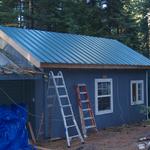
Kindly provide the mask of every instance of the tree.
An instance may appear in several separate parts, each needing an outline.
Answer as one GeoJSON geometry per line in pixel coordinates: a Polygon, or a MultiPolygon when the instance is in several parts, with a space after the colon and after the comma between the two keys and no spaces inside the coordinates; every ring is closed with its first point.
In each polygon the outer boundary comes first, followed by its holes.
{"type": "MultiPolygon", "coordinates": [[[[107,9],[101,9],[99,3],[95,0],[91,0],[91,3],[87,4],[85,0],[26,0],[25,7],[24,15],[27,28],[31,28],[43,30],[72,33],[105,37],[117,39],[122,42],[144,54],[147,55],[148,43],[148,31],[147,20],[146,15],[147,11],[145,11],[150,5],[149,0],[108,0],[108,5],[107,9]]],[[[18,13],[16,8],[18,4],[15,0],[1,0],[2,2],[0,8],[0,24],[5,24],[17,22],[17,17],[18,13]]]]}
{"type": "Polygon", "coordinates": [[[1,0],[0,3],[0,23],[1,25],[6,24],[4,25],[8,25],[12,24],[10,25],[16,26],[17,15],[16,6],[17,6],[17,2],[14,0],[1,0]]]}

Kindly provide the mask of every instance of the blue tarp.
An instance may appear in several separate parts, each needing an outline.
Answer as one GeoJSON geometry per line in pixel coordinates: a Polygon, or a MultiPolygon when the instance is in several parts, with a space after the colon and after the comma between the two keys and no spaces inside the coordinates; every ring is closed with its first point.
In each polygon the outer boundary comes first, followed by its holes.
{"type": "Polygon", "coordinates": [[[0,150],[33,150],[32,146],[28,144],[28,135],[26,127],[27,116],[27,112],[25,106],[21,105],[20,105],[21,107],[14,105],[10,106],[0,106],[0,150]]]}

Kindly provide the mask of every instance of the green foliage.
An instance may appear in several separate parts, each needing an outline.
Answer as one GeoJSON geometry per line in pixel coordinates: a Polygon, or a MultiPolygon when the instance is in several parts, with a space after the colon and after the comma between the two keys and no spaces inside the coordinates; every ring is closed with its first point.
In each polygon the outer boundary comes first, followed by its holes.
{"type": "Polygon", "coordinates": [[[147,112],[149,115],[150,111],[150,107],[147,108],[146,106],[142,105],[140,107],[140,113],[146,115],[147,115],[147,112]]]}
{"type": "Polygon", "coordinates": [[[17,12],[15,10],[16,5],[16,1],[14,0],[0,0],[0,24],[7,24],[5,25],[10,24],[14,24],[16,21],[17,16],[17,12]]]}

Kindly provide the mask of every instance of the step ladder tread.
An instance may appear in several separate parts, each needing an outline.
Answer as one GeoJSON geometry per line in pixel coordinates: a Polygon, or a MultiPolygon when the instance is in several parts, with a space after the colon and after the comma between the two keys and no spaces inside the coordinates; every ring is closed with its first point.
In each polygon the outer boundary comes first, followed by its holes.
{"type": "Polygon", "coordinates": [[[87,94],[87,92],[80,92],[80,94],[87,94]]]}
{"type": "Polygon", "coordinates": [[[73,115],[65,115],[66,118],[71,117],[73,117],[73,115]]]}
{"type": "Polygon", "coordinates": [[[67,107],[71,107],[71,105],[69,104],[65,105],[62,105],[63,108],[67,107]]]}
{"type": "Polygon", "coordinates": [[[63,85],[56,85],[57,88],[65,88],[65,86],[63,85]]]}
{"type": "Polygon", "coordinates": [[[92,128],[96,128],[96,126],[94,125],[90,125],[92,126],[87,126],[84,128],[88,129],[92,128]]]}
{"type": "Polygon", "coordinates": [[[81,109],[84,111],[91,111],[91,108],[87,108],[85,109],[81,109]]]}
{"type": "Polygon", "coordinates": [[[90,120],[94,119],[94,117],[85,117],[84,120],[90,120]]]}
{"type": "Polygon", "coordinates": [[[89,100],[81,100],[81,103],[85,103],[89,102],[89,100]]]}
{"type": "Polygon", "coordinates": [[[68,98],[68,95],[59,95],[59,98],[68,98]]]}
{"type": "Polygon", "coordinates": [[[55,78],[53,79],[56,79],[61,78],[62,80],[62,76],[61,75],[52,76],[55,78]]]}
{"type": "Polygon", "coordinates": [[[67,128],[72,128],[77,126],[74,124],[72,125],[68,125],[67,128]]]}
{"type": "Polygon", "coordinates": [[[85,87],[87,85],[85,84],[78,84],[79,87],[85,87]]]}
{"type": "Polygon", "coordinates": [[[69,137],[70,139],[75,138],[80,136],[78,135],[74,135],[69,137]]]}

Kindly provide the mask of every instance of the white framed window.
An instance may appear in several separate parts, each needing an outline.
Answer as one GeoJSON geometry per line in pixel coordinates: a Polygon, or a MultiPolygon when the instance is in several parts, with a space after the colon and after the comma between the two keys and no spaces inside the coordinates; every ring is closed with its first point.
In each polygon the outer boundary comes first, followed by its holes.
{"type": "Polygon", "coordinates": [[[95,111],[96,115],[111,113],[113,112],[113,88],[112,88],[113,86],[112,79],[95,79],[95,111]]]}
{"type": "Polygon", "coordinates": [[[144,84],[143,80],[131,80],[130,84],[131,92],[131,105],[143,104],[144,102],[144,84]]]}

